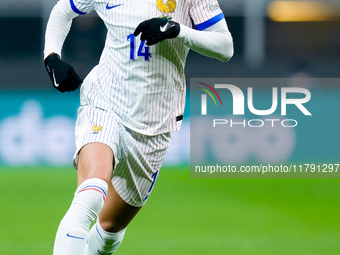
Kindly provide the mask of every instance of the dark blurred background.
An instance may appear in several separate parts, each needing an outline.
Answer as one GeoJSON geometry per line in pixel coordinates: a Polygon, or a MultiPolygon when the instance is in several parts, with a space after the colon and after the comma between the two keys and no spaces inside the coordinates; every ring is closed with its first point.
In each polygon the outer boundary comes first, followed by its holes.
{"type": "MultiPolygon", "coordinates": [[[[203,58],[192,52],[189,56],[186,71],[188,77],[285,77],[296,73],[305,72],[314,77],[337,77],[339,73],[340,57],[340,4],[339,0],[315,1],[303,1],[305,5],[297,6],[295,1],[281,1],[259,0],[255,1],[235,0],[224,0],[219,2],[224,12],[235,43],[235,54],[232,60],[227,64],[222,64],[217,61],[203,58]]],[[[51,0],[28,0],[24,1],[16,0],[1,0],[0,8],[0,89],[50,89],[50,85],[42,63],[43,53],[44,32],[49,13],[57,1],[51,0]]],[[[70,33],[64,47],[63,58],[76,66],[83,78],[98,61],[104,44],[106,30],[102,22],[95,13],[75,19],[70,33]]]]}

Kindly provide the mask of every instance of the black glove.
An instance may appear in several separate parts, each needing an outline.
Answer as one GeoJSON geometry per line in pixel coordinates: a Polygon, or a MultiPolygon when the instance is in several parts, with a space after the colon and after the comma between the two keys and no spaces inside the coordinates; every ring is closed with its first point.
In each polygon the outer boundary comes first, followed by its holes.
{"type": "Polygon", "coordinates": [[[82,81],[72,66],[68,64],[61,60],[59,55],[57,54],[52,54],[46,58],[44,62],[46,69],[54,87],[61,92],[63,92],[68,91],[68,92],[76,90],[82,82],[82,81]]]}
{"type": "Polygon", "coordinates": [[[166,39],[170,39],[175,38],[179,35],[180,31],[180,25],[176,22],[165,19],[159,18],[154,18],[147,20],[140,23],[134,32],[134,36],[138,36],[141,32],[141,41],[145,41],[146,39],[146,45],[150,46],[162,41],[166,39]]]}

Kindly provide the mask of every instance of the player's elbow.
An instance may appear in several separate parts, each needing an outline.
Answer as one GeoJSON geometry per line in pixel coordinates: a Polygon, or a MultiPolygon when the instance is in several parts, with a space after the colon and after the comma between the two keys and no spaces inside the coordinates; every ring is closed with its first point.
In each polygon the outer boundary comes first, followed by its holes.
{"type": "Polygon", "coordinates": [[[218,55],[218,57],[217,59],[223,62],[227,62],[231,59],[234,54],[234,50],[233,39],[229,31],[227,33],[223,33],[223,36],[220,37],[219,46],[217,51],[218,55]]]}
{"type": "Polygon", "coordinates": [[[217,51],[215,51],[209,55],[206,55],[210,57],[218,60],[225,63],[226,62],[228,62],[232,57],[234,53],[234,51],[233,46],[227,45],[228,46],[219,47],[221,48],[217,51]]]}
{"type": "Polygon", "coordinates": [[[234,51],[233,42],[231,41],[225,44],[224,45],[223,49],[220,53],[218,59],[219,60],[225,63],[226,62],[227,62],[232,58],[234,54],[234,51]]]}
{"type": "Polygon", "coordinates": [[[219,60],[225,63],[226,62],[227,62],[232,58],[234,54],[234,50],[233,45],[232,47],[228,47],[228,49],[226,49],[224,53],[220,56],[219,60]]]}

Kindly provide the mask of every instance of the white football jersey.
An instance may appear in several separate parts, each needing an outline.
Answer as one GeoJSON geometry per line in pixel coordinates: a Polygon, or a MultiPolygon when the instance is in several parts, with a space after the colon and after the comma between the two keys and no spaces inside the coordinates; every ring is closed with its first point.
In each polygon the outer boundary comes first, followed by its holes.
{"type": "Polygon", "coordinates": [[[156,17],[170,17],[174,21],[192,28],[203,30],[213,25],[225,17],[216,0],[60,0],[69,3],[73,11],[78,14],[83,15],[94,10],[104,22],[108,30],[105,46],[97,68],[95,68],[97,80],[92,88],[87,90],[87,100],[90,104],[103,109],[116,112],[124,125],[137,132],[148,135],[154,135],[179,130],[184,111],[186,88],[184,70],[186,59],[189,49],[176,39],[166,40],[148,48],[140,39],[133,36],[133,32],[142,21],[156,17]]]}

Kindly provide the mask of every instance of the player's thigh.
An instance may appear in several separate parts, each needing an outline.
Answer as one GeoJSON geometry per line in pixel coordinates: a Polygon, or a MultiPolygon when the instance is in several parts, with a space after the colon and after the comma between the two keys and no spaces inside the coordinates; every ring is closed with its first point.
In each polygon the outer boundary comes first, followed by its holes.
{"type": "Polygon", "coordinates": [[[107,197],[105,201],[104,205],[99,215],[99,219],[100,223],[104,230],[115,233],[127,227],[130,222],[135,216],[142,207],[134,207],[128,204],[121,198],[113,187],[112,183],[109,183],[107,197]]]}
{"type": "Polygon", "coordinates": [[[109,111],[94,106],[84,105],[79,108],[75,131],[76,143],[76,151],[73,160],[73,164],[76,169],[78,169],[78,174],[79,184],[85,180],[91,178],[99,178],[104,180],[109,183],[110,181],[115,162],[118,162],[119,158],[115,159],[119,154],[119,132],[120,126],[116,119],[116,116],[109,111]]]}
{"type": "Polygon", "coordinates": [[[78,185],[79,185],[86,180],[92,178],[97,178],[102,179],[109,183],[111,183],[110,179],[112,174],[114,163],[114,154],[112,150],[107,144],[94,142],[87,144],[81,149],[79,153],[78,170],[78,185]]]}

